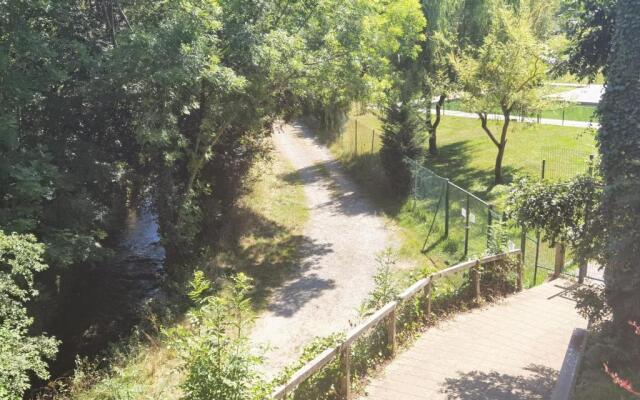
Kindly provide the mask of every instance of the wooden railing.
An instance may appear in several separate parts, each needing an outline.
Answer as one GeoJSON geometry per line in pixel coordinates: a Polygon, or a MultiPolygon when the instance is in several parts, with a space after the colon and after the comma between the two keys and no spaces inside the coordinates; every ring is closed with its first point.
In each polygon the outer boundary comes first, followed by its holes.
{"type": "Polygon", "coordinates": [[[389,302],[348,333],[344,341],[338,346],[327,349],[321,353],[292,375],[290,379],[283,385],[277,388],[272,394],[272,399],[286,399],[287,395],[292,393],[301,383],[339,356],[340,364],[340,381],[337,387],[340,400],[351,400],[351,344],[371,329],[382,323],[386,323],[387,340],[391,356],[395,354],[397,347],[396,324],[396,312],[399,306],[421,292],[425,298],[425,316],[431,315],[432,288],[435,281],[462,272],[470,270],[473,290],[476,301],[481,301],[480,270],[481,265],[498,261],[514,256],[518,256],[517,283],[517,290],[521,291],[523,287],[523,266],[520,249],[502,254],[490,256],[461,263],[434,273],[427,277],[418,281],[398,295],[396,300],[389,302]]]}

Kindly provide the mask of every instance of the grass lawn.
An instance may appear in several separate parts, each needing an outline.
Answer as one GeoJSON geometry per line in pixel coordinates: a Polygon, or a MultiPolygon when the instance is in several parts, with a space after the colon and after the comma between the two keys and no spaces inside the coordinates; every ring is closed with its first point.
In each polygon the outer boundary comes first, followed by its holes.
{"type": "MultiPolygon", "coordinates": [[[[439,268],[459,261],[463,258],[464,236],[463,197],[456,199],[452,192],[449,238],[443,239],[443,211],[434,212],[443,201],[439,196],[439,186],[435,189],[434,196],[416,204],[411,200],[400,198],[389,192],[389,184],[379,161],[381,123],[373,113],[350,117],[340,133],[320,132],[320,136],[345,166],[348,172],[355,179],[387,216],[399,225],[402,237],[401,256],[416,263],[419,268],[439,268]],[[430,227],[432,231],[426,246],[426,253],[421,252],[430,227]]],[[[585,129],[531,124],[512,123],[504,163],[504,171],[507,182],[520,175],[540,176],[542,160],[546,159],[547,177],[561,179],[586,171],[588,167],[588,155],[596,153],[594,132],[585,129]]],[[[445,116],[438,131],[439,155],[427,157],[425,166],[438,174],[499,208],[504,202],[509,185],[493,185],[493,167],[497,150],[482,130],[478,120],[445,116]]],[[[482,203],[472,201],[471,210],[478,224],[471,224],[468,257],[480,255],[486,247],[487,235],[486,231],[487,209],[482,203]]],[[[540,256],[540,264],[552,265],[554,255],[552,250],[543,247],[540,256]]],[[[539,270],[537,278],[538,284],[547,276],[546,272],[539,270]]],[[[534,250],[527,253],[527,264],[533,264],[534,250]]],[[[511,240],[519,248],[519,235],[513,232],[511,240]]],[[[526,278],[530,285],[533,280],[533,271],[528,269],[526,278]]],[[[494,130],[498,128],[496,121],[489,123],[494,130]]],[[[532,249],[535,242],[528,241],[527,248],[532,249]]]]}

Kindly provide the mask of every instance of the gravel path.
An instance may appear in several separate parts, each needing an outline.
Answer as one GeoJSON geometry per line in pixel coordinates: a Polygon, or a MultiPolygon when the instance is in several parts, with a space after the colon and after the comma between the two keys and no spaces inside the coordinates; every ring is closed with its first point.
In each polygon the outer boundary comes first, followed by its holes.
{"type": "Polygon", "coordinates": [[[351,322],[358,317],[357,309],[373,287],[373,278],[376,268],[375,258],[378,253],[396,242],[392,234],[374,208],[358,191],[357,187],[343,175],[338,164],[325,147],[317,143],[305,127],[299,124],[285,125],[274,133],[275,148],[297,169],[303,184],[311,216],[303,232],[306,237],[301,264],[298,273],[275,292],[265,313],[257,320],[252,339],[255,346],[268,345],[266,353],[265,373],[271,377],[284,367],[297,359],[305,344],[317,336],[323,336],[349,328],[351,322]]]}

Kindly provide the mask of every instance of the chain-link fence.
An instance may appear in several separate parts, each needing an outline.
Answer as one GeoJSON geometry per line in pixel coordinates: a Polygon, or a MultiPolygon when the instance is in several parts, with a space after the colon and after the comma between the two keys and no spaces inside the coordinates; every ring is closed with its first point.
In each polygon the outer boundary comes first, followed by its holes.
{"type": "MultiPolygon", "coordinates": [[[[453,263],[470,258],[481,256],[487,252],[491,238],[491,232],[499,221],[507,242],[508,251],[519,248],[523,251],[525,271],[525,285],[530,287],[542,283],[551,275],[563,275],[579,278],[579,267],[573,260],[571,249],[562,252],[563,256],[559,258],[556,247],[551,247],[535,232],[525,232],[518,226],[508,223],[502,214],[491,205],[469,192],[421,165],[414,160],[407,159],[413,178],[412,196],[413,200],[412,211],[414,218],[421,222],[425,230],[425,236],[422,252],[427,253],[436,252],[447,261],[453,263]]],[[[585,269],[583,278],[601,281],[601,277],[585,269]]]]}
{"type": "Polygon", "coordinates": [[[554,146],[542,147],[540,154],[541,164],[540,175],[541,179],[551,181],[561,181],[570,179],[578,175],[587,173],[594,166],[594,155],[590,149],[570,148],[565,148],[554,146]]]}

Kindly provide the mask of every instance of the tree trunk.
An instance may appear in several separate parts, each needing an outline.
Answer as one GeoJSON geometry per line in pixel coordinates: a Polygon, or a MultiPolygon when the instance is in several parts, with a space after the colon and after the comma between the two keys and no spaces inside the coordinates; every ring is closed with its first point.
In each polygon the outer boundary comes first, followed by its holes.
{"type": "MultiPolygon", "coordinates": [[[[441,94],[439,99],[436,105],[436,118],[434,122],[430,123],[431,129],[429,133],[429,153],[433,155],[438,155],[437,140],[437,129],[441,121],[441,111],[443,106],[446,99],[446,95],[441,94]]],[[[429,122],[431,122],[430,117],[430,111],[429,114],[429,122]]]]}
{"type": "Polygon", "coordinates": [[[503,183],[502,168],[502,164],[506,147],[508,129],[510,124],[510,110],[506,110],[503,112],[504,120],[500,140],[498,147],[498,153],[496,158],[495,169],[495,185],[503,183]]]}

